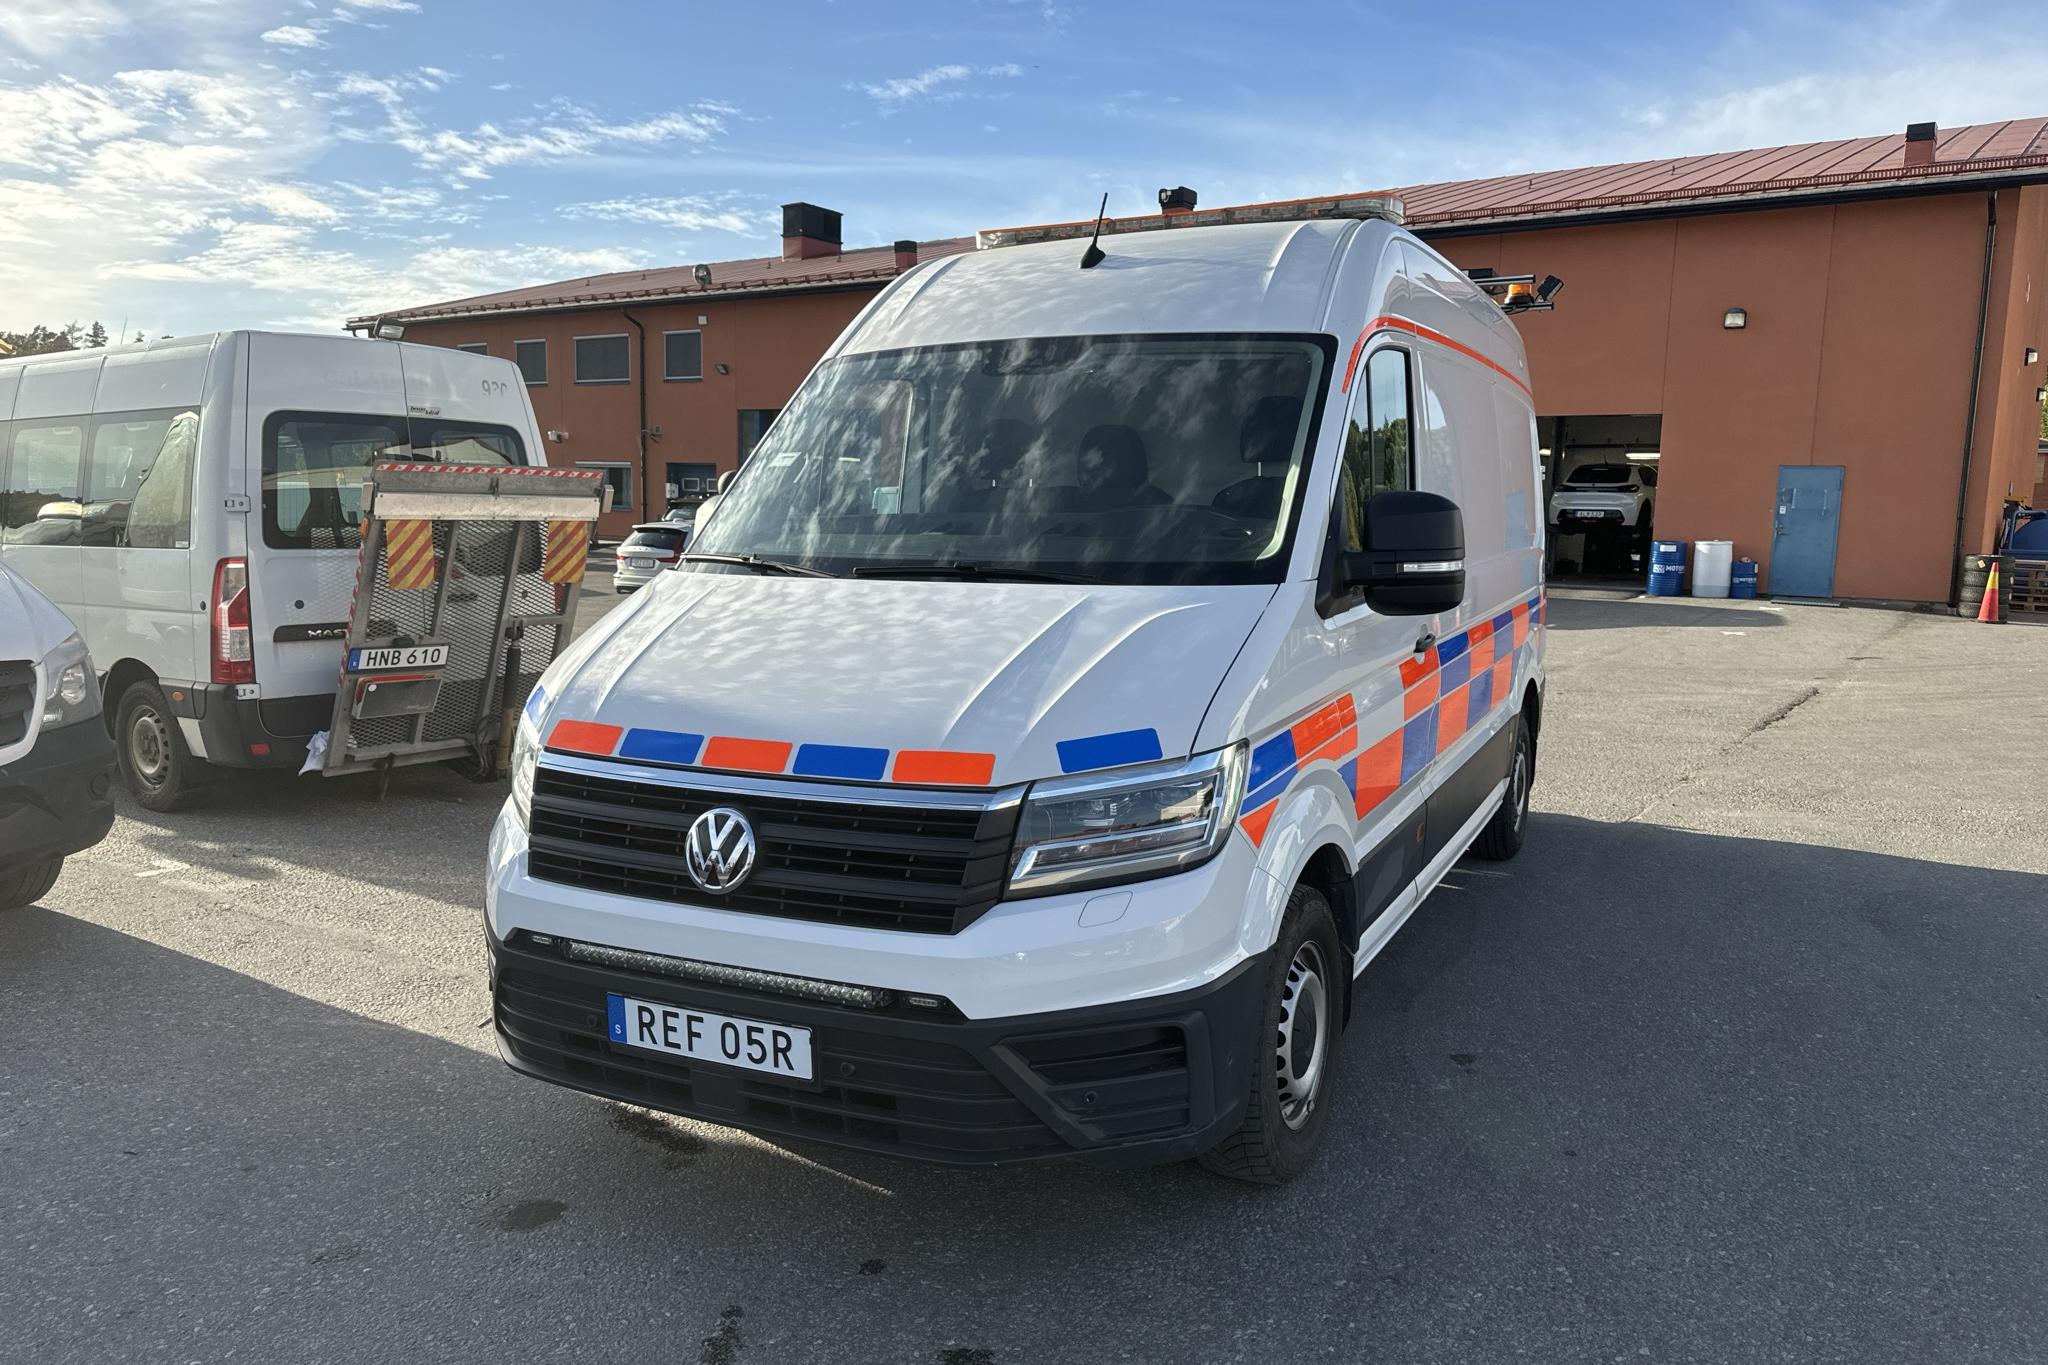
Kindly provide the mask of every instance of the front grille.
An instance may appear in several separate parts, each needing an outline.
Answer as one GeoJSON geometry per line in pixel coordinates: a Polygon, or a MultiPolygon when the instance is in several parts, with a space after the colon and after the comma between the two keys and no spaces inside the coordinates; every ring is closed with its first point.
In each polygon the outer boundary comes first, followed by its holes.
{"type": "MultiPolygon", "coordinates": [[[[498,973],[495,1018],[506,1044],[523,1062],[556,1080],[655,1108],[789,1134],[932,1157],[985,1158],[1062,1148],[1062,1140],[969,1052],[943,1043],[862,1028],[858,1013],[849,1011],[846,1025],[813,1030],[812,1051],[816,1085],[804,1085],[612,1046],[605,1035],[605,992],[509,964],[498,973]]],[[[762,1017],[774,1018],[773,1006],[763,1003],[762,1017]]]]}
{"type": "Polygon", "coordinates": [[[1190,1076],[1185,1033],[1171,1024],[1140,1024],[1114,1029],[1020,1039],[1010,1044],[1045,1084],[1047,1094],[1065,1110],[1092,1126],[1104,1140],[1117,1141],[1181,1129],[1190,1119],[1190,1076]]]}
{"type": "Polygon", "coordinates": [[[26,736],[36,701],[36,687],[33,666],[26,660],[0,660],[0,748],[20,742],[26,736]]]}
{"type": "Polygon", "coordinates": [[[940,806],[914,807],[738,793],[612,778],[543,767],[536,774],[530,829],[529,872],[536,878],[620,894],[793,919],[929,933],[956,933],[993,906],[1001,893],[1016,823],[1015,803],[988,810],[940,806]],[[687,829],[699,815],[718,805],[743,810],[755,830],[758,851],[753,874],[735,890],[722,896],[705,892],[688,876],[683,850],[687,829]]]}

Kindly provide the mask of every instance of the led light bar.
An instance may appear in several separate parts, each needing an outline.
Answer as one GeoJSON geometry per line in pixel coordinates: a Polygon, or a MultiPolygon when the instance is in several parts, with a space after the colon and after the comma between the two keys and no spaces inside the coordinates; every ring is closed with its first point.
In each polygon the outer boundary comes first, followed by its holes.
{"type": "MultiPolygon", "coordinates": [[[[1378,219],[1400,224],[1405,221],[1405,206],[1398,197],[1384,194],[1360,194],[1207,209],[1197,209],[1102,219],[1101,232],[1105,237],[1124,233],[1215,225],[1324,219],[1378,219]]],[[[1095,232],[1096,222],[1091,219],[1074,222],[987,230],[977,233],[977,246],[982,249],[1050,241],[1088,238],[1095,232]]]]}
{"type": "Polygon", "coordinates": [[[894,1002],[893,992],[883,989],[834,982],[618,948],[530,933],[528,939],[538,947],[558,946],[562,955],[572,961],[718,986],[758,991],[842,1006],[865,1009],[885,1009],[894,1002]]]}

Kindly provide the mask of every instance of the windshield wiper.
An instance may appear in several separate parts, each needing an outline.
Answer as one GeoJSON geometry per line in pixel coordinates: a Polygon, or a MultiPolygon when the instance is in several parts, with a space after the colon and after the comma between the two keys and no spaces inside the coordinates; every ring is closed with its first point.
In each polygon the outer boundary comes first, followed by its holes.
{"type": "Polygon", "coordinates": [[[784,561],[768,559],[753,554],[731,554],[686,552],[679,556],[681,562],[700,562],[739,565],[761,572],[797,576],[829,578],[837,576],[825,571],[784,561]]]}
{"type": "Polygon", "coordinates": [[[853,577],[919,579],[924,578],[1081,584],[1095,584],[1103,580],[1083,575],[962,562],[927,564],[881,565],[861,565],[850,570],[853,577]]]}

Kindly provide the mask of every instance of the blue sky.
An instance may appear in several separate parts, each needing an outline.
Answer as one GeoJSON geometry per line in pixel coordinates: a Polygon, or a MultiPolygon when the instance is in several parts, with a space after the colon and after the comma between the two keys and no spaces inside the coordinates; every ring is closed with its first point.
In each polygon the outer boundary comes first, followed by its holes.
{"type": "Polygon", "coordinates": [[[1160,185],[1188,183],[1214,204],[1892,131],[1915,119],[1957,124],[2048,113],[2048,69],[2035,48],[2036,15],[2016,5],[1873,6],[1845,24],[1841,7],[1790,3],[1660,6],[1395,5],[1032,0],[653,3],[628,0],[0,0],[0,328],[96,318],[153,334],[253,325],[329,328],[355,313],[607,270],[774,253],[780,202],[803,198],[843,211],[850,246],[1085,214],[1106,190],[1114,212],[1140,210],[1160,185]]]}

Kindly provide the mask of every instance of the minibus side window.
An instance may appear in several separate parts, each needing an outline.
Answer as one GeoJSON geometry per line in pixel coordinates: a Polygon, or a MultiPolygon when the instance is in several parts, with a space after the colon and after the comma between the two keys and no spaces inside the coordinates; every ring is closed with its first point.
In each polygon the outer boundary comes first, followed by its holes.
{"type": "Polygon", "coordinates": [[[94,419],[83,494],[82,539],[87,546],[139,545],[155,548],[170,548],[189,544],[189,500],[190,446],[196,438],[198,414],[191,411],[167,410],[103,415],[94,419]],[[133,536],[136,502],[142,501],[149,525],[140,541],[133,536]]]}
{"type": "Polygon", "coordinates": [[[1344,531],[1344,548],[1353,551],[1363,550],[1364,505],[1376,492],[1413,489],[1409,353],[1394,347],[1375,352],[1367,362],[1364,380],[1355,394],[1346,433],[1340,497],[1344,531]]]}
{"type": "Polygon", "coordinates": [[[11,456],[7,464],[6,487],[0,490],[0,543],[23,545],[77,545],[81,515],[79,477],[84,444],[84,423],[79,418],[20,422],[14,423],[11,456]]]}
{"type": "Polygon", "coordinates": [[[166,427],[161,445],[139,478],[127,516],[125,543],[133,548],[187,549],[191,541],[191,492],[199,429],[199,413],[187,411],[177,414],[166,427]]]}

